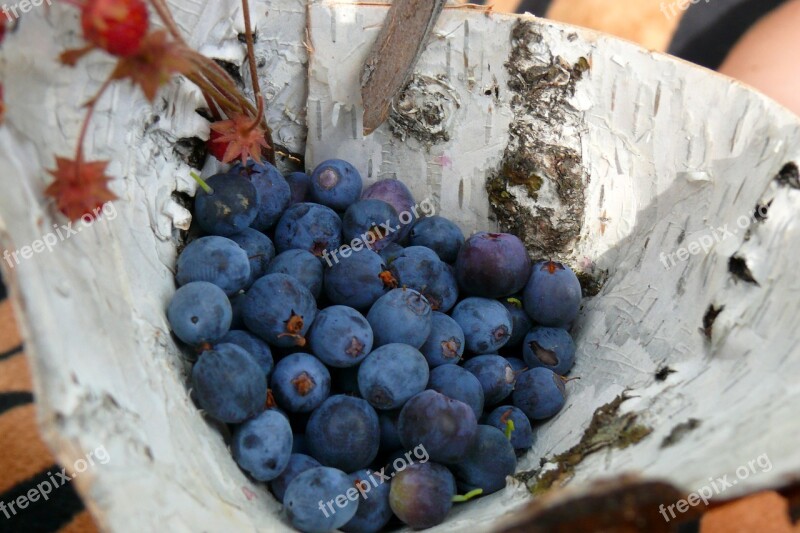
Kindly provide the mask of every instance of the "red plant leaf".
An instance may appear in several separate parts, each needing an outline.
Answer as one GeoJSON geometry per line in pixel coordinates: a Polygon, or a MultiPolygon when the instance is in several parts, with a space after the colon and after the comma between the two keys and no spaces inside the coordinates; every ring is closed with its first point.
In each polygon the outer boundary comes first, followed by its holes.
{"type": "Polygon", "coordinates": [[[108,182],[111,178],[104,174],[109,161],[82,161],[56,157],[56,169],[47,171],[56,179],[45,189],[45,194],[55,200],[58,210],[74,222],[85,215],[90,214],[96,216],[97,210],[107,202],[118,199],[108,188],[108,182]]]}
{"type": "Polygon", "coordinates": [[[119,60],[111,78],[117,80],[128,79],[134,84],[140,87],[149,101],[153,102],[159,88],[168,82],[175,73],[190,73],[194,67],[182,52],[182,45],[171,40],[165,30],[152,32],[146,37],[137,53],[119,60]]]}

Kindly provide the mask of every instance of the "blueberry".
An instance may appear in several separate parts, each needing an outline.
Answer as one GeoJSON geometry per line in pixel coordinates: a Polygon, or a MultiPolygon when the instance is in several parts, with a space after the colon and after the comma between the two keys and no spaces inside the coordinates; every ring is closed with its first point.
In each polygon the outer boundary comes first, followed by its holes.
{"type": "Polygon", "coordinates": [[[269,481],[275,479],[286,467],[290,458],[292,446],[292,432],[288,419],[277,411],[268,410],[263,412],[257,417],[247,421],[236,429],[233,435],[231,446],[233,458],[241,468],[249,473],[258,481],[269,481]]]}
{"type": "Polygon", "coordinates": [[[512,398],[514,405],[522,410],[530,420],[541,420],[549,418],[558,413],[564,406],[566,399],[564,380],[549,369],[542,367],[537,367],[524,372],[518,376],[516,386],[512,398]]]}
{"type": "Polygon", "coordinates": [[[286,490],[284,498],[284,505],[289,523],[295,528],[305,533],[323,533],[340,528],[352,519],[358,508],[358,499],[352,500],[346,498],[337,500],[338,495],[346,495],[348,489],[353,487],[351,479],[343,472],[334,468],[324,467],[316,467],[305,471],[293,479],[286,490]],[[339,501],[344,503],[339,507],[339,501]],[[328,502],[337,502],[331,503],[328,507],[328,502]]]}
{"type": "Polygon", "coordinates": [[[260,231],[265,232],[275,224],[289,204],[291,196],[291,191],[288,183],[274,166],[266,162],[260,164],[249,160],[245,171],[239,163],[232,168],[231,172],[247,177],[254,186],[257,196],[259,207],[257,216],[250,226],[260,231]]]}
{"type": "Polygon", "coordinates": [[[389,268],[400,286],[416,290],[424,295],[431,304],[432,309],[447,313],[455,304],[458,298],[458,287],[455,277],[447,264],[441,261],[434,251],[428,248],[419,246],[411,246],[404,249],[402,253],[393,260],[389,268]]]}
{"type": "Polygon", "coordinates": [[[247,293],[243,309],[243,319],[248,328],[254,333],[274,346],[285,347],[303,346],[305,342],[305,335],[316,315],[316,302],[307,288],[294,278],[285,274],[275,273],[264,276],[255,282],[247,293]]]}
{"type": "Polygon", "coordinates": [[[444,463],[456,463],[464,457],[468,447],[477,432],[477,422],[473,410],[466,404],[429,389],[422,392],[413,397],[403,406],[398,419],[398,432],[403,445],[407,450],[422,445],[432,461],[444,463]]]}
{"type": "Polygon", "coordinates": [[[502,401],[511,394],[517,377],[506,359],[495,354],[481,355],[468,360],[464,364],[464,368],[476,376],[483,387],[485,406],[492,406],[502,401]]]}
{"type": "Polygon", "coordinates": [[[246,228],[241,232],[229,238],[235,242],[246,252],[249,259],[250,269],[250,274],[247,286],[248,287],[257,279],[261,277],[267,273],[268,267],[275,256],[275,249],[271,240],[264,234],[252,228],[246,228]]]}
{"type": "Polygon", "coordinates": [[[211,350],[203,352],[192,370],[192,387],[194,396],[202,409],[211,417],[224,423],[236,423],[244,421],[262,411],[267,395],[267,385],[260,368],[253,358],[243,349],[233,344],[218,344],[211,350]]]}
{"type": "Polygon", "coordinates": [[[456,478],[459,491],[468,492],[479,488],[483,490],[482,495],[492,494],[504,488],[506,484],[506,477],[514,474],[516,467],[516,456],[513,446],[503,432],[492,426],[479,424],[476,436],[463,460],[453,466],[453,472],[456,478]]]}
{"type": "Polygon", "coordinates": [[[378,347],[392,343],[402,343],[417,348],[421,347],[431,332],[431,307],[426,298],[416,291],[411,289],[394,289],[378,299],[367,314],[367,319],[372,327],[374,336],[374,346],[378,347]]]}
{"type": "Polygon", "coordinates": [[[378,417],[374,409],[363,399],[342,395],[336,395],[329,398],[310,415],[306,430],[306,439],[310,454],[324,465],[338,468],[351,472],[368,466],[375,458],[379,449],[380,433],[378,417]]]}
{"type": "Polygon", "coordinates": [[[268,378],[273,368],[273,357],[269,345],[262,340],[248,332],[240,330],[231,330],[218,342],[225,343],[234,344],[242,348],[250,354],[262,370],[264,375],[268,378]]]}
{"type": "Polygon", "coordinates": [[[181,341],[194,346],[206,343],[216,342],[226,334],[232,321],[232,309],[227,297],[221,289],[212,283],[201,281],[189,283],[178,289],[171,300],[167,312],[168,321],[174,333],[181,341]]]}
{"type": "Polygon", "coordinates": [[[330,395],[331,379],[329,371],[319,360],[310,354],[297,353],[286,356],[276,364],[271,380],[271,388],[278,405],[290,412],[310,412],[321,404],[330,395]]]}
{"type": "Polygon", "coordinates": [[[198,190],[195,201],[194,217],[201,229],[210,235],[231,236],[247,228],[255,220],[259,208],[256,189],[247,179],[232,173],[214,175],[205,181],[214,192],[208,193],[203,189],[198,190]]]}
{"type": "Polygon", "coordinates": [[[416,218],[416,203],[410,191],[404,183],[396,179],[384,179],[376,182],[366,188],[362,195],[362,199],[376,199],[381,200],[391,205],[400,217],[401,227],[399,231],[398,242],[402,241],[406,238],[412,227],[412,223],[416,218]]]}
{"type": "Polygon", "coordinates": [[[479,232],[470,237],[461,248],[455,263],[456,275],[459,286],[467,293],[488,298],[497,298],[506,297],[521,291],[527,282],[531,272],[531,261],[523,243],[516,236],[508,234],[479,232]]]}
{"type": "Polygon", "coordinates": [[[306,201],[311,182],[311,178],[308,174],[301,172],[294,172],[285,176],[285,179],[289,185],[291,194],[290,204],[302,203],[302,202],[306,201]]]}
{"type": "Polygon", "coordinates": [[[359,490],[360,495],[358,509],[355,515],[341,530],[347,533],[375,533],[381,530],[389,521],[392,517],[393,513],[389,503],[390,482],[383,483],[371,470],[361,469],[349,475],[354,487],[359,490]]]}
{"type": "Polygon", "coordinates": [[[456,305],[452,312],[451,316],[461,327],[465,337],[466,349],[475,354],[481,354],[494,353],[506,344],[512,333],[511,317],[503,305],[497,301],[478,297],[471,297],[463,300],[456,305]]]}
{"type": "Polygon", "coordinates": [[[573,339],[565,329],[538,326],[531,329],[524,339],[523,346],[523,357],[529,367],[545,367],[560,375],[565,375],[574,364],[576,348],[573,339]]]}
{"type": "Polygon", "coordinates": [[[363,360],[372,349],[373,341],[373,333],[371,327],[365,318],[356,310],[349,307],[336,305],[326,308],[318,313],[308,335],[309,345],[312,351],[321,361],[330,366],[342,368],[357,365],[363,360]]]}
{"type": "Polygon", "coordinates": [[[230,297],[246,287],[250,277],[250,263],[246,252],[235,242],[227,238],[218,236],[205,236],[197,239],[188,244],[177,260],[176,273],[176,282],[181,286],[194,281],[207,281],[218,286],[230,297]]]}
{"type": "Polygon", "coordinates": [[[343,241],[352,245],[359,242],[374,250],[379,251],[387,245],[395,241],[400,236],[397,231],[400,227],[399,219],[397,213],[393,207],[384,201],[375,199],[359,200],[347,208],[342,220],[343,241]]]}
{"type": "Polygon", "coordinates": [[[580,284],[574,272],[568,266],[552,261],[536,263],[533,267],[531,275],[524,291],[524,307],[531,318],[540,325],[565,328],[575,320],[580,306],[582,294],[580,284]]]}
{"type": "Polygon", "coordinates": [[[501,302],[508,311],[511,318],[512,326],[512,333],[505,347],[510,348],[516,347],[520,345],[528,331],[533,327],[533,323],[527,313],[524,309],[521,301],[520,298],[511,297],[502,299],[501,302]]]}
{"type": "Polygon", "coordinates": [[[324,274],[324,286],[327,297],[334,304],[346,305],[361,310],[369,309],[377,300],[395,286],[396,282],[392,274],[386,270],[382,258],[374,251],[365,248],[337,258],[336,262],[330,262],[324,274]]]}
{"type": "Polygon", "coordinates": [[[435,311],[431,315],[431,332],[420,350],[432,368],[447,364],[455,364],[459,362],[464,352],[465,340],[461,327],[448,315],[435,311]]]}
{"type": "Polygon", "coordinates": [[[516,407],[507,405],[498,407],[489,414],[486,420],[486,424],[498,428],[505,433],[508,426],[508,421],[513,422],[513,430],[510,435],[510,442],[514,449],[518,451],[523,451],[529,449],[533,444],[533,434],[530,421],[523,411],[516,407]]]}
{"type": "Polygon", "coordinates": [[[456,492],[455,481],[450,471],[444,466],[433,463],[415,463],[398,473],[392,481],[389,499],[391,508],[398,518],[413,529],[426,529],[437,525],[443,522],[452,507],[452,499],[456,492]]]}
{"type": "Polygon", "coordinates": [[[431,370],[427,388],[434,390],[450,398],[464,403],[472,409],[477,420],[482,415],[484,403],[484,394],[482,386],[477,377],[462,367],[455,365],[444,365],[431,370]]]}
{"type": "Polygon", "coordinates": [[[335,250],[341,245],[341,220],[335,212],[326,206],[313,203],[299,203],[291,206],[283,213],[275,229],[275,244],[279,253],[291,249],[300,249],[308,251],[318,257],[322,257],[324,253],[335,250]]]}
{"type": "Polygon", "coordinates": [[[455,261],[459,251],[465,240],[464,236],[460,228],[453,222],[443,217],[437,215],[420,219],[413,226],[409,234],[409,245],[414,246],[423,246],[432,249],[443,262],[451,263],[455,261]]]}
{"type": "MultiPolygon", "coordinates": [[[[271,481],[269,486],[276,499],[282,503],[288,486],[297,476],[310,469],[321,466],[319,462],[307,455],[293,451],[285,468],[278,476],[271,481]]],[[[297,436],[295,434],[295,441],[297,436]]]]}
{"type": "Polygon", "coordinates": [[[315,298],[319,298],[322,291],[324,268],[322,263],[310,251],[295,249],[285,251],[274,258],[267,269],[267,273],[281,273],[289,275],[295,278],[308,288],[315,298]]]}
{"type": "Polygon", "coordinates": [[[429,372],[426,360],[418,350],[405,344],[390,343],[378,348],[368,355],[359,368],[358,379],[360,393],[374,408],[384,410],[400,408],[407,400],[425,389],[429,378],[429,372]]]}
{"type": "Polygon", "coordinates": [[[313,201],[339,211],[343,211],[358,200],[361,194],[363,185],[361,176],[357,169],[347,162],[339,159],[331,159],[321,163],[316,167],[311,175],[311,183],[309,195],[313,201]]]}

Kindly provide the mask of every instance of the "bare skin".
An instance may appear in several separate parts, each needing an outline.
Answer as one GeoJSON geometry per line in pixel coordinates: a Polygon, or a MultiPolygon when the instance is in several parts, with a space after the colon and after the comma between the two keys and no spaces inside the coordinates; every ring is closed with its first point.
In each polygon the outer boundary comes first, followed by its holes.
{"type": "Polygon", "coordinates": [[[800,34],[797,29],[800,25],[800,0],[794,0],[783,5],[767,15],[755,24],[734,47],[720,67],[719,71],[757,89],[780,103],[796,114],[800,116],[800,70],[797,66],[797,62],[800,57],[800,34]]]}

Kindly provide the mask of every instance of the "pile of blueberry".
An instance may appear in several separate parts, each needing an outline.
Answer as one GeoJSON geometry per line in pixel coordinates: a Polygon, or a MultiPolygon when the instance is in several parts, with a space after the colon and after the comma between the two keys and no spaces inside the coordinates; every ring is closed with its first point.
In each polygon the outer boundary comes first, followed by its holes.
{"type": "Polygon", "coordinates": [[[478,232],[467,239],[452,221],[420,210],[406,185],[395,179],[382,180],[362,190],[362,178],[354,167],[341,159],[321,163],[310,176],[299,172],[284,177],[273,166],[254,163],[236,166],[203,182],[195,201],[194,219],[204,236],[192,240],[178,257],[176,277],[179,287],[166,312],[174,335],[199,353],[191,375],[192,396],[205,414],[231,428],[230,447],[237,464],[256,481],[267,482],[294,527],[307,533],[341,529],[347,532],[375,532],[398,520],[417,530],[441,523],[455,502],[501,490],[515,470],[518,457],[533,445],[532,424],[556,415],[565,404],[565,375],[574,364],[575,346],[568,330],[581,304],[581,287],[571,268],[551,260],[533,264],[522,242],[511,234],[478,232]]]}

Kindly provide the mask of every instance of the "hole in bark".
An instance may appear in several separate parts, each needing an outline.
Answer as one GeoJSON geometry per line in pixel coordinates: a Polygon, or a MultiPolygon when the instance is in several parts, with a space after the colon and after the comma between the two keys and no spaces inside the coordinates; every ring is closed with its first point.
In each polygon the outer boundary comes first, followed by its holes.
{"type": "Polygon", "coordinates": [[[182,138],[177,140],[173,148],[176,155],[186,164],[196,169],[202,169],[208,154],[207,145],[206,141],[197,137],[182,138]]]}
{"type": "Polygon", "coordinates": [[[669,375],[676,372],[676,371],[667,366],[659,368],[655,374],[655,379],[658,381],[662,381],[666,380],[669,375]]]}
{"type": "Polygon", "coordinates": [[[752,274],[744,259],[736,256],[730,256],[728,267],[730,273],[735,277],[743,281],[757,285],[759,285],[752,274]]]}
{"type": "Polygon", "coordinates": [[[788,186],[795,189],[800,189],[800,170],[795,162],[790,162],[783,167],[775,178],[779,185],[784,186],[788,186]]]}
{"type": "Polygon", "coordinates": [[[216,120],[215,119],[211,113],[210,109],[204,107],[202,108],[197,108],[195,111],[196,113],[210,122],[214,122],[216,120]]]}
{"type": "Polygon", "coordinates": [[[713,325],[718,315],[724,310],[724,306],[716,307],[712,304],[708,308],[703,318],[703,331],[706,337],[710,339],[712,335],[713,325]]]}
{"type": "Polygon", "coordinates": [[[761,222],[767,219],[768,215],[768,211],[771,206],[772,202],[771,200],[769,203],[763,204],[760,203],[756,205],[754,212],[754,218],[757,222],[761,222]]]}
{"type": "Polygon", "coordinates": [[[227,72],[234,80],[238,85],[243,86],[244,84],[241,74],[241,70],[239,66],[229,61],[214,58],[213,60],[227,72]]]}

